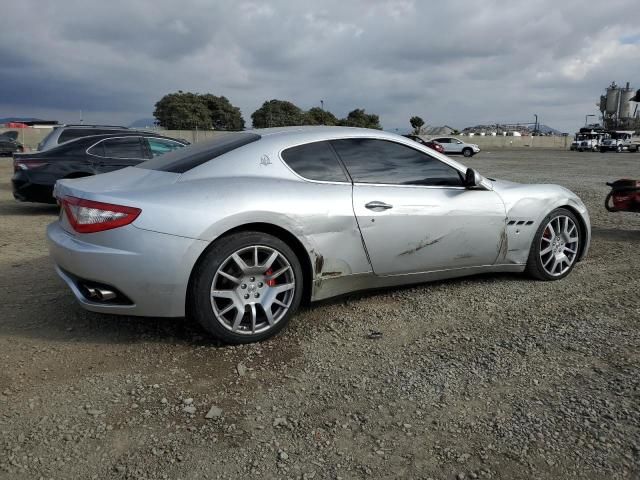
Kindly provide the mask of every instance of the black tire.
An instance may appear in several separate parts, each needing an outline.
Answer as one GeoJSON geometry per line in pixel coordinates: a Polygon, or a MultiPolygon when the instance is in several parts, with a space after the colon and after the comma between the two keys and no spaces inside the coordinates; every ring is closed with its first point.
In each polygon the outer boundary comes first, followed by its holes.
{"type": "Polygon", "coordinates": [[[600,153],[606,153],[607,149],[606,151],[606,148],[600,148],[600,153]]]}
{"type": "Polygon", "coordinates": [[[474,154],[472,149],[467,147],[468,148],[464,148],[462,152],[465,158],[466,157],[472,157],[473,155],[474,154]]]}
{"type": "Polygon", "coordinates": [[[538,280],[549,281],[559,280],[564,278],[571,273],[577,262],[582,246],[583,238],[583,234],[580,223],[575,214],[569,210],[562,208],[558,208],[550,213],[540,224],[533,240],[530,250],[525,271],[528,275],[538,280]],[[544,268],[540,255],[542,236],[547,225],[552,219],[559,216],[565,216],[570,218],[576,226],[578,235],[578,241],[576,257],[567,271],[560,275],[555,276],[548,273],[544,268]]]}
{"type": "Polygon", "coordinates": [[[299,260],[291,248],[284,242],[278,238],[268,234],[260,232],[247,231],[229,235],[217,240],[205,254],[204,258],[198,263],[193,273],[192,283],[188,295],[187,312],[193,318],[216,339],[228,344],[241,344],[261,341],[275,335],[285,327],[300,305],[303,291],[303,275],[301,265],[299,260]],[[277,251],[286,258],[292,268],[295,285],[295,289],[292,300],[288,310],[280,320],[265,331],[253,334],[249,333],[236,333],[223,326],[216,316],[211,303],[211,290],[214,277],[220,266],[230,255],[244,248],[258,245],[268,247],[277,251]]]}

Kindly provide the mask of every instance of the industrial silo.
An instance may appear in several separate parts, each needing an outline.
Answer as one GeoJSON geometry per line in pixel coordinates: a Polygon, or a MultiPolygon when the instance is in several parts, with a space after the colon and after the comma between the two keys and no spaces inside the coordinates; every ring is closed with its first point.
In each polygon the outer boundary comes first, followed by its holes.
{"type": "Polygon", "coordinates": [[[601,95],[600,98],[599,107],[599,111],[603,114],[606,110],[607,97],[603,95],[601,95]]]}
{"type": "Polygon", "coordinates": [[[619,120],[631,118],[632,114],[632,106],[630,102],[634,95],[634,91],[630,87],[627,81],[626,88],[619,88],[619,95],[620,99],[618,115],[619,120]]]}
{"type": "Polygon", "coordinates": [[[616,84],[612,82],[611,86],[607,88],[607,92],[606,97],[607,97],[606,106],[606,112],[611,115],[615,115],[618,111],[619,97],[620,90],[616,84]]]}

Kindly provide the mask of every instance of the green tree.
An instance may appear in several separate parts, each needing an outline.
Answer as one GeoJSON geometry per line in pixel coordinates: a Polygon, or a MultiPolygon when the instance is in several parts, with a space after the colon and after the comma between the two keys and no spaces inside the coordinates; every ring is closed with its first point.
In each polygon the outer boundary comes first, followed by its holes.
{"type": "Polygon", "coordinates": [[[205,94],[200,96],[207,107],[210,115],[212,127],[217,130],[239,131],[244,129],[245,123],[239,108],[231,104],[229,100],[223,96],[217,96],[210,94],[205,94]]]}
{"type": "Polygon", "coordinates": [[[282,100],[272,99],[272,100],[264,102],[262,106],[251,114],[253,128],[263,128],[301,125],[305,124],[305,113],[298,107],[290,102],[282,100]]]}
{"type": "Polygon", "coordinates": [[[410,119],[410,123],[413,128],[416,135],[420,134],[421,128],[425,123],[424,121],[421,117],[417,116],[412,116],[410,119]]]}
{"type": "Polygon", "coordinates": [[[367,114],[364,109],[356,109],[351,111],[346,118],[340,120],[339,124],[345,126],[357,127],[366,128],[377,129],[381,130],[382,128],[379,121],[379,116],[375,114],[367,114]]]}
{"type": "Polygon", "coordinates": [[[179,92],[167,94],[155,104],[154,116],[162,127],[169,129],[191,129],[195,128],[208,129],[212,127],[211,115],[206,105],[201,96],[189,92],[177,91],[179,92]]]}
{"type": "Polygon", "coordinates": [[[331,112],[324,110],[319,107],[313,107],[305,113],[305,125],[338,125],[338,119],[331,112]]]}
{"type": "Polygon", "coordinates": [[[154,115],[162,127],[169,129],[191,129],[195,128],[206,129],[213,128],[217,130],[242,130],[244,126],[244,120],[239,109],[231,104],[229,100],[223,96],[219,97],[211,94],[201,94],[179,91],[165,95],[155,105],[154,115]]]}

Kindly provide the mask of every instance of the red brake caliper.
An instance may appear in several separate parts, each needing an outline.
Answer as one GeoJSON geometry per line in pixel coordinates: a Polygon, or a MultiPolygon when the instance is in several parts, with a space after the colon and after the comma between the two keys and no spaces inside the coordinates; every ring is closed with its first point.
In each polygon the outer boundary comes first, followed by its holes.
{"type": "MultiPolygon", "coordinates": [[[[272,287],[276,285],[276,283],[275,279],[269,279],[271,280],[267,280],[266,284],[270,287],[272,287]]],[[[271,268],[269,268],[265,273],[266,276],[268,276],[272,274],[273,272],[271,268]]]]}

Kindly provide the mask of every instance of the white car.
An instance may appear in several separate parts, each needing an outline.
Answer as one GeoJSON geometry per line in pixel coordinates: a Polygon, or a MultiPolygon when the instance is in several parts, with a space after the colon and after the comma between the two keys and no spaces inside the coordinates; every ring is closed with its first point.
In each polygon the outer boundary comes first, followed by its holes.
{"type": "Polygon", "coordinates": [[[441,144],[444,149],[444,153],[449,154],[457,154],[461,153],[466,157],[470,157],[475,154],[480,152],[479,146],[475,144],[469,144],[462,141],[454,137],[438,137],[431,140],[441,144]]]}

